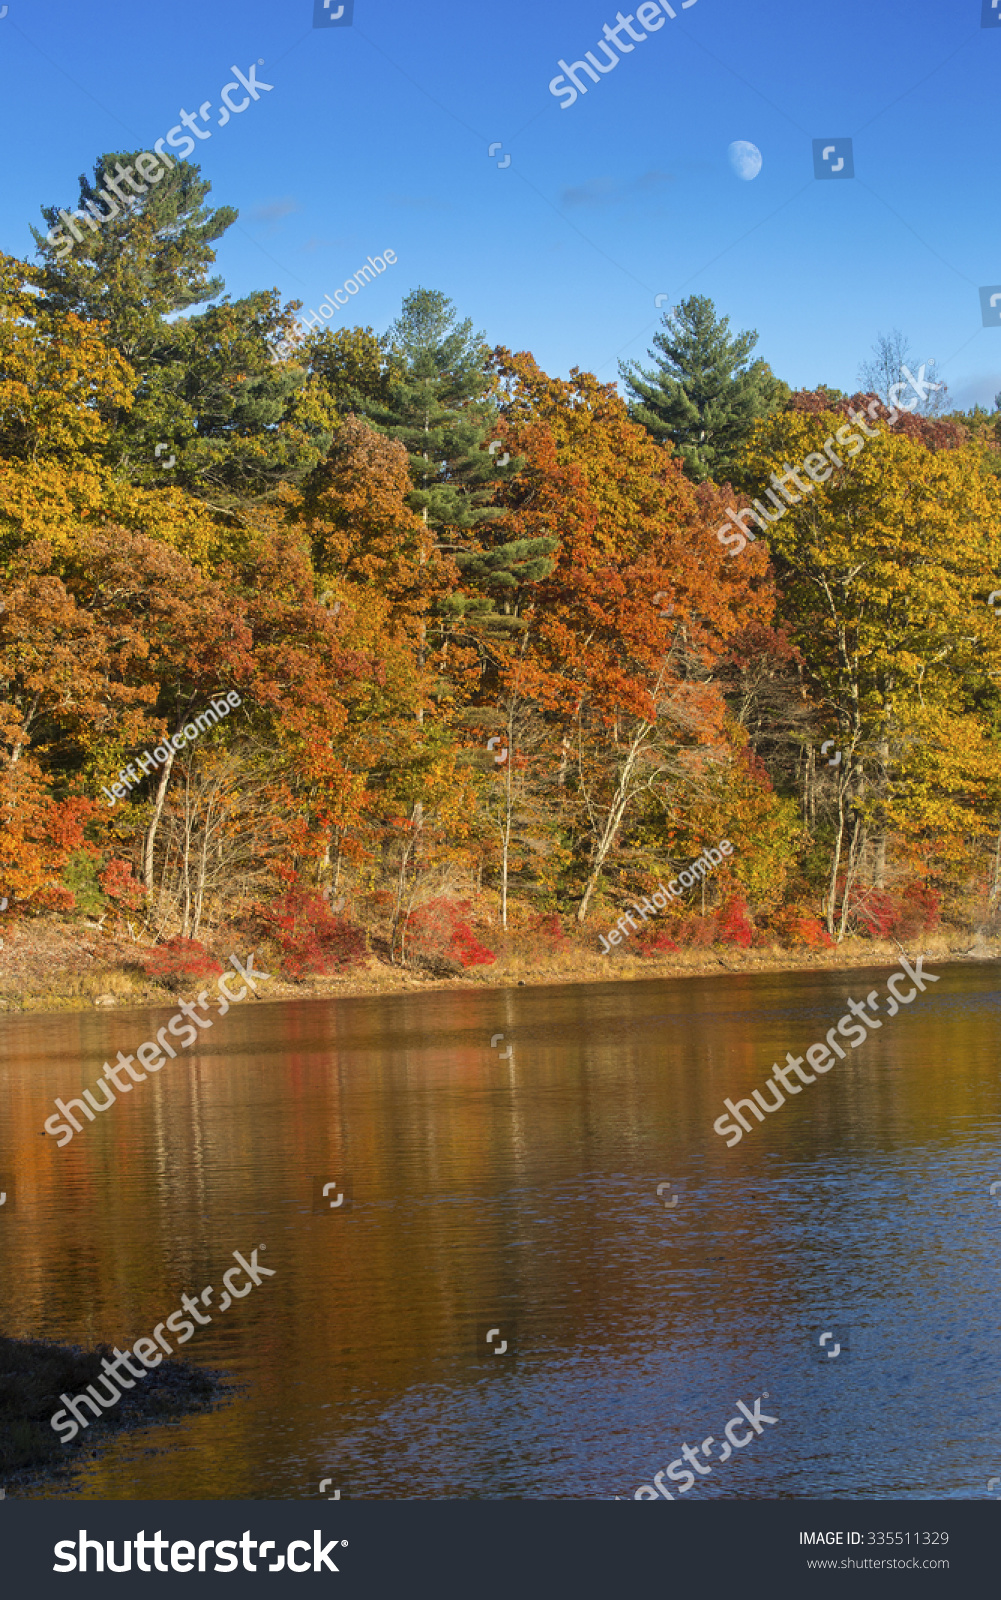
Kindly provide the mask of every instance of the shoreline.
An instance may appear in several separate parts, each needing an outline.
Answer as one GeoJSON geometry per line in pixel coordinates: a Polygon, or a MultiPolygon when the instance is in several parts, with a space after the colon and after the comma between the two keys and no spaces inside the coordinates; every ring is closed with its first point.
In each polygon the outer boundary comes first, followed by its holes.
{"type": "MultiPolygon", "coordinates": [[[[564,948],[526,953],[510,947],[493,962],[448,976],[414,967],[397,967],[374,955],[343,973],[292,981],[273,972],[254,999],[268,1003],[310,999],[338,999],[421,992],[461,992],[536,987],[815,971],[837,971],[897,964],[902,947],[893,941],[852,939],[835,949],[791,950],[774,945],[747,949],[719,946],[646,957],[617,951],[611,957],[573,944],[564,948]]],[[[17,941],[7,947],[10,957],[18,956],[0,976],[0,1015],[44,1016],[102,1008],[124,1010],[176,1005],[181,996],[172,987],[146,979],[137,962],[142,945],[105,936],[96,941],[62,924],[21,924],[17,941]]],[[[1001,946],[977,937],[940,934],[917,939],[906,952],[910,959],[922,954],[929,962],[1001,961],[1001,946]]],[[[261,951],[259,961],[266,971],[269,952],[261,951]]]]}
{"type": "MultiPolygon", "coordinates": [[[[7,1382],[0,1404],[0,1483],[7,1498],[33,1498],[32,1491],[59,1486],[66,1495],[77,1491],[80,1471],[119,1436],[148,1428],[173,1426],[191,1416],[214,1410],[232,1398],[241,1387],[221,1371],[174,1358],[145,1373],[142,1388],[131,1384],[134,1393],[123,1393],[114,1407],[89,1423],[87,1432],[67,1445],[51,1431],[50,1414],[57,1405],[60,1388],[77,1389],[102,1377],[101,1356],[111,1357],[111,1348],[100,1343],[92,1351],[43,1339],[0,1337],[0,1353],[7,1382]]],[[[166,1447],[169,1438],[165,1434],[154,1447],[166,1447]]]]}
{"type": "MultiPolygon", "coordinates": [[[[697,952],[687,961],[677,954],[665,959],[624,958],[616,962],[616,971],[583,970],[580,960],[563,964],[532,963],[531,976],[521,977],[511,970],[488,979],[492,968],[476,969],[462,977],[444,978],[383,966],[377,972],[315,979],[303,984],[283,984],[276,979],[257,998],[274,1003],[298,999],[340,999],[432,992],[504,991],[521,986],[528,988],[691,979],[701,977],[751,976],[823,970],[842,971],[899,966],[900,950],[884,941],[877,945],[859,941],[860,950],[806,953],[797,961],[795,952],[720,953],[697,952]]],[[[922,955],[929,965],[1001,961],[1001,947],[955,950],[938,948],[933,941],[904,951],[911,961],[922,955]]]]}

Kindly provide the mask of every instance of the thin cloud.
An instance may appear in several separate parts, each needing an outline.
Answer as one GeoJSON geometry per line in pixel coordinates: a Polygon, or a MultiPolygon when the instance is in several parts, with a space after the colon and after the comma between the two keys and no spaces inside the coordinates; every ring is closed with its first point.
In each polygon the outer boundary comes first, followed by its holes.
{"type": "Polygon", "coordinates": [[[608,177],[591,178],[582,185],[563,190],[561,197],[562,204],[567,207],[582,206],[601,206],[621,202],[634,196],[658,191],[665,185],[675,181],[674,174],[653,169],[638,178],[622,184],[608,177]]]}
{"type": "Polygon", "coordinates": [[[301,203],[289,195],[256,206],[248,213],[251,221],[267,225],[270,232],[274,232],[281,221],[286,217],[302,210],[301,203]]]}
{"type": "Polygon", "coordinates": [[[971,410],[976,403],[990,412],[995,411],[995,397],[1001,389],[1001,376],[971,375],[962,378],[949,386],[949,410],[971,410]]]}

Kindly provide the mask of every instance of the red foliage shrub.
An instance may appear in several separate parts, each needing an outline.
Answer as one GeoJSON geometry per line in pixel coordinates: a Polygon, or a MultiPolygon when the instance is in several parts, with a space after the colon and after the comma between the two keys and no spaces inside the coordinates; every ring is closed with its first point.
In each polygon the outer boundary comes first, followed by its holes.
{"type": "Polygon", "coordinates": [[[717,937],[720,942],[749,948],[752,942],[754,929],[749,919],[747,904],[740,895],[735,895],[728,900],[718,916],[718,924],[717,937]]]}
{"type": "Polygon", "coordinates": [[[913,883],[905,889],[904,896],[915,917],[920,919],[917,931],[928,932],[934,931],[940,925],[940,916],[941,896],[927,885],[913,883]]]}
{"type": "Polygon", "coordinates": [[[143,960],[147,976],[158,981],[185,986],[222,973],[224,969],[222,965],[199,941],[177,936],[156,948],[143,960]]]}
{"type": "Polygon", "coordinates": [[[454,930],[452,940],[452,951],[465,968],[478,964],[490,964],[496,960],[495,954],[479,941],[466,924],[459,923],[454,930]]]}
{"type": "Polygon", "coordinates": [[[706,917],[695,914],[682,915],[672,920],[670,927],[671,933],[678,942],[679,947],[690,948],[707,948],[717,941],[718,933],[718,915],[711,911],[706,917]]]}
{"type": "Polygon", "coordinates": [[[143,884],[133,876],[132,864],[120,858],[111,857],[97,876],[102,891],[113,901],[129,909],[135,909],[141,904],[145,896],[145,889],[143,884]]]}
{"type": "Polygon", "coordinates": [[[904,940],[935,929],[939,923],[940,895],[925,885],[915,882],[896,892],[871,889],[860,894],[854,909],[855,919],[875,938],[896,938],[904,940]]]}
{"type": "Polygon", "coordinates": [[[705,949],[719,943],[734,944],[747,948],[751,945],[754,929],[747,915],[748,907],[739,895],[728,900],[722,909],[710,912],[705,916],[694,914],[674,916],[664,925],[649,924],[640,935],[638,941],[639,953],[646,955],[673,951],[680,948],[705,949]]]}
{"type": "Polygon", "coordinates": [[[874,938],[889,938],[896,927],[896,910],[895,897],[886,891],[871,890],[856,907],[856,917],[874,938]]]}
{"type": "Polygon", "coordinates": [[[675,951],[681,948],[705,948],[714,943],[717,937],[717,915],[711,911],[705,918],[694,914],[675,915],[666,920],[662,919],[652,920],[643,926],[636,936],[636,945],[640,954],[645,955],[675,951]]]}
{"type": "Polygon", "coordinates": [[[432,900],[410,913],[406,926],[406,948],[414,955],[443,957],[458,962],[465,968],[478,964],[488,964],[496,961],[496,956],[479,941],[464,919],[472,909],[470,901],[454,901],[443,896],[432,900]]]}
{"type": "Polygon", "coordinates": [[[554,912],[540,917],[530,924],[526,931],[535,944],[549,954],[555,954],[566,949],[570,942],[557,913],[554,912]]]}
{"type": "Polygon", "coordinates": [[[335,914],[321,894],[292,883],[284,893],[258,912],[263,929],[279,948],[282,974],[294,978],[302,978],[310,974],[325,974],[345,968],[361,960],[366,954],[365,934],[345,917],[335,914]]]}
{"type": "Polygon", "coordinates": [[[833,942],[824,926],[817,917],[809,913],[794,909],[774,921],[775,930],[784,943],[791,947],[803,946],[809,949],[826,948],[833,948],[833,942]]]}

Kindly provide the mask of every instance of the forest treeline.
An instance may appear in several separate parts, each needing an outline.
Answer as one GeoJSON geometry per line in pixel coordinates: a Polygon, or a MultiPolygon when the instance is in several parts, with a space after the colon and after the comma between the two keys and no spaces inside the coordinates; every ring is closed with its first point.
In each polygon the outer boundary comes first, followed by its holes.
{"type": "Polygon", "coordinates": [[[941,922],[974,931],[994,917],[1001,856],[1001,745],[997,718],[1001,627],[989,602],[1001,584],[1001,440],[995,414],[900,414],[894,424],[851,431],[875,395],[791,391],[702,296],[665,313],[647,365],[623,367],[621,387],[574,367],[568,379],[548,377],[529,352],[490,345],[438,290],[414,289],[390,329],[302,327],[275,289],[231,300],[211,272],[215,244],[237,213],[211,206],[197,166],[185,162],[60,259],[41,233],[36,264],[0,257],[0,892],[11,915],[122,920],[141,938],[203,940],[250,919],[284,941],[293,971],[349,960],[370,945],[398,960],[435,946],[463,962],[485,959],[498,937],[557,939],[577,924],[601,925],[724,837],[735,847],[724,868],[636,937],[637,948],[725,939],[820,944],[857,934],[908,936],[941,922]],[[814,455],[832,469],[735,557],[716,531],[814,455]],[[176,750],[166,741],[231,692],[240,708],[176,750]],[[131,788],[113,809],[101,793],[132,765],[131,788]]]}

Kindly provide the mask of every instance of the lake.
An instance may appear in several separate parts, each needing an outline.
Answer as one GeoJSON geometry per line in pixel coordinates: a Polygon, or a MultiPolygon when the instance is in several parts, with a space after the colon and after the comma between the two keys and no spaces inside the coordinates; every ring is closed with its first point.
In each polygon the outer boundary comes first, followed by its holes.
{"type": "Polygon", "coordinates": [[[14,1196],[0,1211],[4,1333],[127,1348],[209,1284],[215,1295],[183,1356],[233,1375],[240,1391],[215,1412],[118,1438],[85,1464],[77,1492],[88,1498],[319,1498],[321,1479],[344,1498],[629,1498],[670,1462],[712,1437],[682,1504],[710,1498],[975,1498],[1001,1470],[997,1352],[1001,1247],[998,1042],[999,966],[994,963],[935,964],[940,979],[867,1040],[730,1148],[712,1128],[724,1105],[763,1085],[773,1061],[800,1055],[871,989],[883,996],[891,967],[242,1005],[63,1147],[40,1133],[55,1096],[80,1096],[119,1049],[128,1054],[172,1013],[141,1010],[1,1018],[0,1187],[14,1196]],[[273,1274],[219,1314],[222,1274],[254,1250],[273,1274]],[[724,1424],[762,1396],[760,1411],[774,1418],[723,1457],[724,1424]]]}

